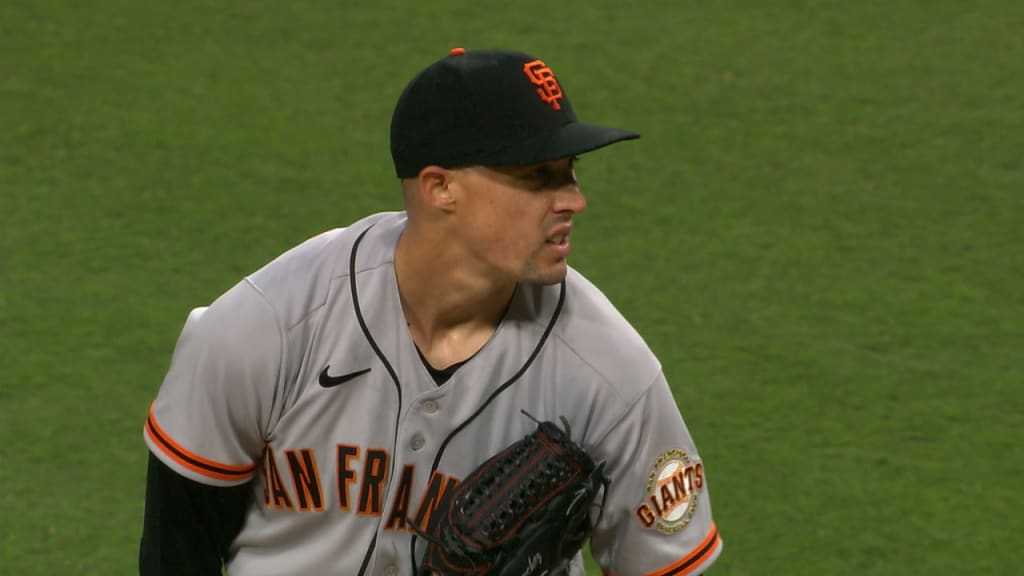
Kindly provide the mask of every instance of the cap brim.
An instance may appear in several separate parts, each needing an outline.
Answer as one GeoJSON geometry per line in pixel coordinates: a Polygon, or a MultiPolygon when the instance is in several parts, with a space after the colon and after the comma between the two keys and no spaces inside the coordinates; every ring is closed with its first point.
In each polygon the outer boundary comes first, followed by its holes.
{"type": "Polygon", "coordinates": [[[561,126],[555,130],[544,133],[528,140],[485,156],[480,163],[487,165],[524,165],[533,164],[571,157],[599,149],[617,142],[636,139],[640,137],[639,133],[613,128],[575,122],[561,126]]]}

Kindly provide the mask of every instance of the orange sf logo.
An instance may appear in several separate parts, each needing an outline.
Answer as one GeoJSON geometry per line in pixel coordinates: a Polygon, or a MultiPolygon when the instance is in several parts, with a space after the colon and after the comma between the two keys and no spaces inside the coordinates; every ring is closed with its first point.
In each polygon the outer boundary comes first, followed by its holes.
{"type": "Polygon", "coordinates": [[[554,110],[560,110],[561,107],[559,102],[564,96],[561,88],[556,79],[552,70],[542,61],[538,59],[524,64],[524,71],[528,78],[534,85],[538,86],[537,93],[543,101],[550,104],[554,110]]]}

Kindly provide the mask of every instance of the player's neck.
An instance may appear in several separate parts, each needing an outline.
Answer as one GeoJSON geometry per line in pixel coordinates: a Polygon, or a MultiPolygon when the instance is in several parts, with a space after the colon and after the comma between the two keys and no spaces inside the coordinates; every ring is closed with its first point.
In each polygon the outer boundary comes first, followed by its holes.
{"type": "Polygon", "coordinates": [[[418,238],[413,241],[404,234],[397,246],[395,257],[395,270],[403,311],[413,339],[432,365],[440,367],[466,359],[476,353],[491,336],[500,322],[515,291],[515,282],[497,283],[480,274],[474,274],[458,263],[466,261],[441,249],[435,249],[418,238]]]}

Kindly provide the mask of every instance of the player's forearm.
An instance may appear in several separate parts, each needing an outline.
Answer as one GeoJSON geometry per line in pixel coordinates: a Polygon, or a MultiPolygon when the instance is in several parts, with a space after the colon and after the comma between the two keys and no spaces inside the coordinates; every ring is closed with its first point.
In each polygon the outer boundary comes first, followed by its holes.
{"type": "Polygon", "coordinates": [[[200,484],[179,475],[150,454],[147,478],[146,503],[142,538],[140,543],[139,576],[221,576],[223,563],[230,544],[240,529],[247,505],[249,485],[225,488],[215,487],[200,484]]]}

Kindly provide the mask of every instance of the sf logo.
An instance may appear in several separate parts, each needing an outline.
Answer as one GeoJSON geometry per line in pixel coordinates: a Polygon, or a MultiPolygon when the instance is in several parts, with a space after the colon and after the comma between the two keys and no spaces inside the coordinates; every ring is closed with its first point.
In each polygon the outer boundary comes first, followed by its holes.
{"type": "Polygon", "coordinates": [[[551,105],[554,110],[560,110],[561,107],[559,101],[563,96],[562,90],[555,77],[553,71],[540,60],[535,60],[524,64],[524,71],[531,82],[538,87],[537,92],[541,100],[551,105]]]}

